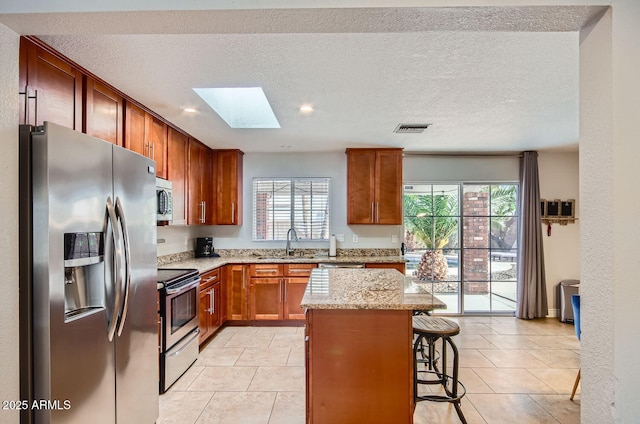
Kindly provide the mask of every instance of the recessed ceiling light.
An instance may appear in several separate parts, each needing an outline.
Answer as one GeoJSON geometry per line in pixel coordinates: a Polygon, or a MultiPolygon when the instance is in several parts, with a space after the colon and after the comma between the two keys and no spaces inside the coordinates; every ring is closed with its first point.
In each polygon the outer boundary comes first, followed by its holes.
{"type": "Polygon", "coordinates": [[[184,112],[189,113],[195,113],[198,111],[194,108],[184,108],[184,112]]]}
{"type": "Polygon", "coordinates": [[[229,88],[194,88],[193,90],[232,128],[280,128],[280,125],[261,87],[231,87],[229,88]]]}
{"type": "Polygon", "coordinates": [[[309,104],[304,104],[300,106],[299,111],[303,114],[310,114],[315,111],[313,105],[309,104]]]}

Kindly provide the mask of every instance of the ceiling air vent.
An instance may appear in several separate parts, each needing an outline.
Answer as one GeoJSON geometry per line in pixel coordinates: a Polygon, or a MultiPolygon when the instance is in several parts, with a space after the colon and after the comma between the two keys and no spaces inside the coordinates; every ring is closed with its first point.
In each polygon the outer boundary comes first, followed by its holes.
{"type": "Polygon", "coordinates": [[[397,133],[421,133],[431,125],[432,124],[400,124],[395,128],[394,132],[397,133]]]}

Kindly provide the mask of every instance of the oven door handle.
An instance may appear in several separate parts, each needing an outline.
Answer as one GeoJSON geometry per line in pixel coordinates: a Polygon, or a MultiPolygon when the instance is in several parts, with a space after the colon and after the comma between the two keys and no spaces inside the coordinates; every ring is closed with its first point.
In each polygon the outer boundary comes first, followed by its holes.
{"type": "Polygon", "coordinates": [[[168,288],[164,289],[167,295],[171,295],[184,291],[190,290],[190,289],[198,286],[201,280],[199,277],[197,279],[185,284],[178,287],[168,288]]]}

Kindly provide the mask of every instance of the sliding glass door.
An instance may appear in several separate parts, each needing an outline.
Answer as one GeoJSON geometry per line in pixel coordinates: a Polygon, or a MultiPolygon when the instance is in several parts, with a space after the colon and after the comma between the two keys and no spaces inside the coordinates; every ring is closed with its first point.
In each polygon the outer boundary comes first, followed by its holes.
{"type": "Polygon", "coordinates": [[[518,257],[517,240],[518,217],[517,212],[517,184],[405,184],[404,197],[404,239],[407,263],[407,274],[413,276],[417,284],[423,284],[447,304],[447,309],[440,312],[449,313],[471,312],[486,313],[514,312],[515,308],[518,257]]]}

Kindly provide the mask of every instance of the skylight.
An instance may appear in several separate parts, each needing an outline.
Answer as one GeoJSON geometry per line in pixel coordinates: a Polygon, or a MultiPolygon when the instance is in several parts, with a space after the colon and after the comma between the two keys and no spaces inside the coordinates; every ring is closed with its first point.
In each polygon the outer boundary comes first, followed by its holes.
{"type": "Polygon", "coordinates": [[[232,128],[280,128],[280,125],[261,87],[232,87],[230,88],[194,88],[193,90],[232,128]]]}

